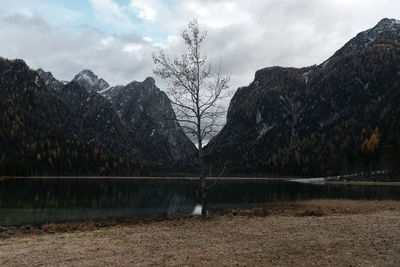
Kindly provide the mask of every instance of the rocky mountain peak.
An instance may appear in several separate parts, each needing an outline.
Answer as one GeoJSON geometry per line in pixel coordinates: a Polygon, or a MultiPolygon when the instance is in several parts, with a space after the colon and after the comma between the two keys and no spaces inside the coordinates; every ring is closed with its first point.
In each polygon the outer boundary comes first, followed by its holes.
{"type": "Polygon", "coordinates": [[[63,83],[56,79],[51,72],[47,72],[40,68],[36,70],[36,72],[43,80],[47,88],[54,91],[61,90],[63,86],[63,83]]]}
{"type": "Polygon", "coordinates": [[[101,78],[99,79],[97,75],[92,71],[88,69],[84,69],[86,70],[83,70],[74,77],[73,80],[76,81],[89,90],[98,92],[108,88],[110,86],[109,85],[105,80],[101,78]]]}
{"type": "Polygon", "coordinates": [[[117,111],[123,121],[129,126],[137,129],[141,136],[141,140],[146,144],[151,145],[157,149],[155,153],[160,157],[167,158],[172,161],[182,160],[195,154],[197,150],[185,134],[179,124],[175,120],[175,114],[167,95],[156,86],[155,81],[152,77],[147,77],[143,82],[133,81],[125,86],[117,86],[101,92],[104,97],[109,100],[117,111]]]}
{"type": "Polygon", "coordinates": [[[400,21],[395,19],[392,19],[384,18],[374,27],[359,34],[358,36],[364,36],[368,38],[369,40],[368,44],[371,43],[377,39],[377,37],[383,33],[388,32],[394,33],[395,35],[399,37],[400,35],[400,21]]]}
{"type": "Polygon", "coordinates": [[[400,22],[392,19],[383,19],[373,28],[360,33],[350,41],[333,56],[322,64],[305,68],[267,67],[256,72],[254,81],[248,86],[239,88],[230,102],[226,125],[208,144],[205,149],[205,154],[209,162],[221,167],[227,162],[231,163],[233,172],[246,170],[246,173],[276,173],[288,175],[321,176],[343,173],[356,173],[363,169],[368,168],[362,148],[363,142],[377,129],[382,132],[382,150],[376,152],[376,159],[380,160],[387,153],[397,154],[399,149],[392,140],[399,138],[400,114],[399,68],[400,56],[400,22]]]}
{"type": "Polygon", "coordinates": [[[98,80],[98,76],[94,74],[94,72],[88,69],[84,69],[76,75],[75,76],[73,79],[74,80],[81,80],[83,79],[88,81],[92,83],[94,83],[98,80]]]}
{"type": "Polygon", "coordinates": [[[378,23],[374,28],[387,29],[393,29],[393,27],[400,26],[400,21],[395,19],[384,18],[379,22],[378,23]]]}
{"type": "Polygon", "coordinates": [[[374,43],[378,40],[383,36],[387,34],[394,35],[389,39],[397,38],[395,39],[400,40],[400,21],[395,19],[384,18],[374,27],[360,33],[355,37],[345,44],[341,49],[336,52],[334,56],[341,56],[345,54],[351,53],[356,51],[367,47],[374,43]]]}
{"type": "Polygon", "coordinates": [[[46,72],[41,68],[37,69],[36,72],[40,75],[46,72]]]}
{"type": "Polygon", "coordinates": [[[144,81],[144,83],[149,85],[154,86],[155,85],[155,81],[154,78],[150,77],[147,77],[144,81]]]}

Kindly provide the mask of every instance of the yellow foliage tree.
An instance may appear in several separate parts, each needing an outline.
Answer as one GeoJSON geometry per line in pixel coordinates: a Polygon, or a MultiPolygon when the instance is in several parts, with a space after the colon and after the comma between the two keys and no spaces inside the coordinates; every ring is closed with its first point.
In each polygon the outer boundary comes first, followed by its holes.
{"type": "Polygon", "coordinates": [[[362,146],[361,148],[363,152],[372,152],[376,150],[380,142],[380,135],[378,127],[376,127],[370,138],[365,138],[365,139],[362,144],[362,146]]]}

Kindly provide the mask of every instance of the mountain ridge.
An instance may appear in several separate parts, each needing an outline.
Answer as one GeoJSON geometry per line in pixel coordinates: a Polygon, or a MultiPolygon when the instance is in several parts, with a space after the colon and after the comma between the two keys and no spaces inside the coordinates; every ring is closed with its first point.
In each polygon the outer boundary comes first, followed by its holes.
{"type": "Polygon", "coordinates": [[[93,71],[88,69],[85,69],[75,75],[72,81],[76,81],[89,90],[91,90],[97,92],[104,90],[110,87],[108,83],[102,78],[98,78],[98,77],[93,71]]]}
{"type": "MultiPolygon", "coordinates": [[[[400,59],[400,21],[392,19],[383,19],[374,27],[358,34],[321,64],[303,68],[268,67],[256,71],[253,82],[247,86],[238,88],[230,103],[225,127],[205,147],[206,161],[216,167],[231,164],[230,174],[240,173],[299,176],[321,176],[378,171],[392,177],[400,174],[400,59]]],[[[110,87],[107,82],[88,69],[82,70],[68,83],[60,82],[49,72],[39,69],[34,73],[22,60],[8,60],[0,58],[0,88],[2,95],[0,110],[0,122],[4,130],[1,134],[0,166],[3,173],[18,173],[26,165],[28,174],[50,173],[55,167],[61,174],[73,166],[81,172],[109,174],[121,167],[125,170],[147,163],[154,165],[173,165],[186,159],[190,161],[196,150],[175,120],[175,114],[167,95],[157,87],[153,78],[149,77],[142,82],[134,81],[127,84],[110,87]],[[93,167],[79,166],[80,161],[93,167]]]]}
{"type": "MultiPolygon", "coordinates": [[[[176,117],[167,95],[158,88],[155,84],[155,80],[151,77],[147,77],[143,82],[133,81],[124,86],[120,85],[110,87],[104,79],[100,78],[92,71],[88,69],[85,69],[74,76],[71,82],[61,88],[70,87],[68,94],[62,94],[63,90],[59,88],[60,82],[53,77],[50,72],[38,71],[52,91],[65,100],[72,106],[80,107],[84,107],[91,99],[96,98],[97,103],[102,103],[103,106],[109,104],[109,114],[115,111],[124,126],[133,130],[136,134],[134,139],[141,144],[142,149],[137,149],[144,155],[147,160],[154,161],[167,162],[180,161],[192,156],[195,152],[195,147],[186,136],[180,128],[179,124],[171,124],[171,122],[164,122],[162,116],[166,114],[173,119],[176,117]],[[151,99],[145,100],[149,93],[153,95],[151,99]],[[128,106],[129,109],[122,111],[128,106]],[[136,105],[136,109],[131,107],[136,105]],[[80,88],[84,88],[83,92],[80,88]]],[[[98,124],[98,128],[106,132],[107,121],[102,124],[98,124]]],[[[97,118],[91,118],[94,123],[97,118]]]]}
{"type": "Polygon", "coordinates": [[[111,102],[100,93],[109,84],[89,70],[84,70],[67,83],[59,81],[49,72],[40,69],[32,71],[23,60],[9,60],[0,58],[0,90],[2,97],[0,104],[0,124],[4,130],[0,136],[0,174],[5,175],[66,175],[70,174],[99,175],[137,175],[150,168],[159,168],[170,171],[174,165],[184,169],[196,149],[177,124],[171,129],[155,129],[155,121],[163,119],[156,117],[161,114],[170,114],[175,116],[167,96],[156,87],[154,79],[148,77],[143,83],[133,82],[138,88],[135,101],[131,105],[138,105],[143,101],[144,110],[131,115],[138,118],[138,124],[133,124],[121,118],[118,111],[111,102]],[[151,92],[154,97],[147,100],[146,95],[151,92]],[[157,108],[157,113],[151,110],[157,108]]]}
{"type": "MultiPolygon", "coordinates": [[[[0,124],[3,130],[0,135],[0,175],[62,175],[83,174],[104,175],[125,172],[133,174],[138,170],[138,158],[135,151],[125,147],[124,143],[120,143],[123,152],[131,153],[130,157],[123,159],[119,157],[125,155],[111,155],[103,145],[90,145],[85,142],[75,113],[71,111],[70,107],[63,99],[47,88],[46,84],[37,72],[32,70],[21,60],[7,60],[0,57],[0,69],[2,74],[0,78],[0,124]]],[[[85,129],[89,130],[94,128],[86,127],[85,129]]]]}
{"type": "Polygon", "coordinates": [[[239,88],[232,99],[228,111],[226,124],[219,134],[210,141],[206,148],[209,161],[221,166],[225,162],[232,162],[237,171],[283,175],[320,176],[357,171],[373,168],[383,168],[383,157],[391,157],[391,165],[399,166],[395,159],[397,144],[390,144],[391,140],[398,140],[397,131],[400,111],[393,101],[400,97],[399,87],[400,79],[400,28],[397,20],[383,19],[373,28],[359,34],[348,42],[331,57],[322,64],[304,68],[269,67],[258,70],[253,81],[249,86],[239,88]],[[381,145],[375,153],[362,151],[362,144],[374,132],[375,126],[380,129],[381,145]],[[375,40],[366,42],[365,36],[373,36],[375,40]],[[370,159],[374,153],[375,160],[370,159]]]}

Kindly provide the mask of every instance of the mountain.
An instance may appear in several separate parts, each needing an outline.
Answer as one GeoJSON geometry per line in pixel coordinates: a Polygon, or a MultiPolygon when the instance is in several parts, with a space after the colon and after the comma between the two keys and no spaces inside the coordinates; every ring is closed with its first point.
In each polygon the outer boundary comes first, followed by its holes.
{"type": "Polygon", "coordinates": [[[154,79],[149,77],[142,83],[134,81],[125,86],[109,87],[108,83],[96,75],[90,70],[84,70],[77,74],[70,83],[58,89],[59,83],[50,73],[38,70],[38,72],[52,91],[66,102],[78,119],[81,131],[81,135],[85,142],[93,142],[105,145],[109,152],[119,155],[120,146],[111,143],[130,144],[141,156],[143,160],[159,164],[172,163],[185,160],[196,153],[196,148],[183,132],[180,126],[175,120],[175,115],[169,99],[166,94],[156,87],[154,79]],[[126,137],[125,131],[134,132],[133,137],[126,137]]]}
{"type": "MultiPolygon", "coordinates": [[[[63,83],[54,78],[51,72],[45,72],[40,69],[37,72],[44,82],[48,90],[60,98],[71,116],[66,119],[74,124],[74,135],[78,137],[85,144],[94,146],[110,154],[130,160],[138,156],[143,160],[152,160],[144,154],[140,154],[140,142],[136,137],[136,131],[126,126],[120,118],[115,110],[109,102],[94,90],[83,86],[81,82],[74,80],[64,85],[63,83]]],[[[93,73],[90,71],[84,71],[80,73],[93,73]]]]}
{"type": "Polygon", "coordinates": [[[359,34],[347,43],[330,58],[322,64],[305,68],[268,67],[257,71],[253,82],[248,86],[239,88],[230,102],[227,117],[227,123],[218,135],[210,141],[206,149],[208,160],[216,165],[230,162],[232,172],[262,173],[266,174],[307,176],[332,175],[370,170],[385,170],[400,169],[400,130],[400,37],[400,22],[392,19],[383,19],[373,28],[359,34]]]}
{"type": "Polygon", "coordinates": [[[0,58],[0,91],[1,95],[0,110],[0,125],[3,130],[0,134],[0,175],[141,175],[154,170],[166,171],[177,164],[181,165],[197,150],[183,133],[179,124],[166,121],[164,116],[175,118],[169,99],[163,92],[156,87],[153,79],[149,78],[142,83],[134,82],[126,86],[111,88],[104,97],[100,93],[109,87],[107,83],[88,70],[81,71],[70,83],[59,82],[52,74],[41,69],[33,71],[21,60],[9,60],[0,58]],[[122,99],[126,99],[126,105],[121,104],[122,99]],[[119,109],[113,106],[120,102],[119,109]]]}
{"type": "Polygon", "coordinates": [[[43,80],[45,83],[46,87],[54,91],[58,91],[62,89],[64,87],[64,83],[55,79],[51,72],[46,72],[42,69],[40,68],[37,70],[36,71],[43,80]]]}
{"type": "Polygon", "coordinates": [[[385,39],[389,40],[391,39],[396,40],[400,34],[400,20],[384,18],[373,28],[362,32],[352,39],[347,43],[339,50],[333,56],[341,56],[367,47],[379,39],[385,39]]]}
{"type": "Polygon", "coordinates": [[[119,86],[113,87],[108,90],[103,91],[103,96],[108,99],[117,111],[123,121],[128,125],[137,129],[141,139],[145,143],[156,148],[159,153],[167,155],[173,161],[183,160],[194,155],[197,150],[193,143],[187,137],[176,120],[175,114],[172,108],[171,102],[166,94],[157,87],[153,78],[149,77],[142,82],[134,81],[125,86],[119,86]]]}
{"type": "MultiPolygon", "coordinates": [[[[66,85],[59,91],[55,94],[60,97],[70,110],[73,117],[71,118],[75,123],[77,131],[77,136],[86,144],[95,146],[113,155],[120,156],[126,159],[133,159],[136,152],[140,152],[140,143],[136,137],[137,134],[135,130],[129,128],[122,122],[117,113],[109,102],[100,95],[93,91],[89,91],[76,81],[72,81],[66,85]]],[[[149,160],[143,153],[140,158],[149,160]]]]}
{"type": "MultiPolygon", "coordinates": [[[[127,173],[135,173],[139,168],[137,163],[139,159],[135,150],[128,146],[121,133],[116,139],[104,137],[105,133],[95,131],[96,125],[93,118],[98,116],[87,112],[79,113],[67,102],[48,89],[45,82],[38,73],[32,70],[21,60],[7,60],[0,57],[0,91],[1,95],[0,104],[0,126],[2,130],[0,134],[0,175],[90,175],[100,175],[127,173]],[[96,140],[92,143],[87,141],[90,136],[96,140]]],[[[68,84],[55,92],[67,95],[69,90],[84,90],[77,88],[77,84],[68,84]]],[[[109,127],[122,127],[123,123],[110,121],[109,127]]],[[[51,78],[50,74],[42,72],[46,77],[51,78]]],[[[98,114],[103,115],[103,113],[92,110],[98,114]]],[[[110,118],[103,118],[104,122],[110,118]]],[[[106,109],[102,106],[98,109],[106,109]]],[[[129,136],[128,132],[125,136],[129,136]]]]}
{"type": "Polygon", "coordinates": [[[87,69],[83,70],[74,77],[73,80],[77,82],[85,88],[90,91],[93,91],[98,92],[108,88],[110,86],[109,85],[105,80],[101,78],[99,79],[97,75],[96,75],[90,70],[87,69]]]}

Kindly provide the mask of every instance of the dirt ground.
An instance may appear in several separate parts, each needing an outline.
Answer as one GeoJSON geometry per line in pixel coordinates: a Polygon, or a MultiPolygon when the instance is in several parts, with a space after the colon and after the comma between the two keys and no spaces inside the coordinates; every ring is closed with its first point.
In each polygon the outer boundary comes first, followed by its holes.
{"type": "Polygon", "coordinates": [[[104,227],[99,227],[92,223],[86,228],[51,225],[23,234],[0,238],[0,266],[111,266],[271,266],[276,265],[283,266],[400,266],[400,202],[344,201],[308,201],[304,202],[271,204],[265,208],[246,211],[228,211],[221,214],[215,214],[204,220],[197,217],[187,217],[170,220],[128,223],[104,227]]]}

